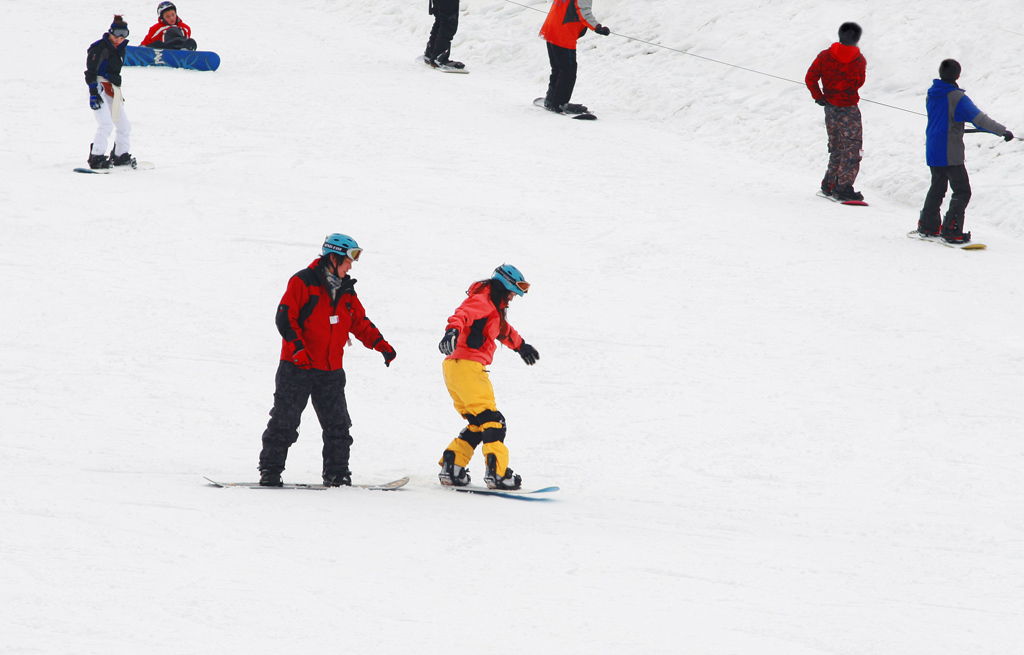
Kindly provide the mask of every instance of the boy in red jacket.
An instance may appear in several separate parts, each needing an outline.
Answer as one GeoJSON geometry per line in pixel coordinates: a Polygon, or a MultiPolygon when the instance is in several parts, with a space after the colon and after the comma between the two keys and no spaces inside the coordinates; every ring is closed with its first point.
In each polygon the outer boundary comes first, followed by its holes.
{"type": "Polygon", "coordinates": [[[807,72],[805,82],[815,102],[824,108],[828,138],[829,160],[827,170],[821,185],[821,193],[840,201],[862,201],[864,196],[852,188],[858,174],[863,151],[863,134],[858,91],[865,83],[866,61],[857,46],[862,33],[861,26],[848,21],[839,27],[839,41],[819,54],[807,72]],[[824,89],[818,88],[819,79],[824,89]]]}
{"type": "Polygon", "coordinates": [[[553,0],[548,16],[540,31],[540,36],[547,41],[547,50],[552,71],[549,80],[549,85],[545,98],[545,108],[551,111],[568,114],[582,114],[588,111],[586,106],[569,102],[573,92],[577,76],[577,65],[576,48],[578,39],[589,29],[603,36],[609,36],[610,29],[599,24],[592,12],[592,0],[553,0]]]}
{"type": "Polygon", "coordinates": [[[506,428],[504,416],[497,409],[493,390],[486,367],[491,364],[496,347],[495,340],[518,353],[527,365],[534,365],[539,358],[537,350],[528,344],[506,320],[507,307],[514,296],[522,296],[530,289],[521,272],[513,266],[504,264],[494,270],[492,278],[473,283],[467,292],[468,297],[448,320],[447,329],[438,349],[447,357],[443,363],[444,379],[457,411],[469,423],[443,452],[439,480],[445,486],[467,486],[471,480],[466,467],[481,441],[486,462],[485,484],[491,489],[517,489],[521,487],[521,477],[508,468],[509,452],[504,443],[506,428]]]}
{"type": "Polygon", "coordinates": [[[158,4],[158,22],[151,27],[147,35],[140,44],[143,46],[156,49],[197,50],[197,42],[191,38],[191,28],[179,18],[176,11],[176,6],[171,2],[165,1],[158,4]]]}
{"type": "Polygon", "coordinates": [[[349,457],[352,440],[349,430],[351,425],[344,390],[346,378],[342,365],[345,346],[351,334],[366,347],[381,353],[388,367],[397,354],[369,319],[354,290],[355,281],[347,274],[362,251],[351,237],[339,233],[327,236],[322,248],[322,256],[292,277],[277,309],[276,325],[283,339],[280,361],[275,380],[274,404],[270,413],[271,418],[263,435],[259,464],[261,486],[282,486],[281,473],[285,467],[288,449],[297,439],[301,415],[310,397],[323,431],[323,482],[329,486],[351,485],[349,457]]]}

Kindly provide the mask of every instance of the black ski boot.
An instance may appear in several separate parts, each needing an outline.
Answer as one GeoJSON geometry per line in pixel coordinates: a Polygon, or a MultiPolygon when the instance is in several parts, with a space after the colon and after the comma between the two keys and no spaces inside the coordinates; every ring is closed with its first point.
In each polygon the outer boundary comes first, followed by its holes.
{"type": "Polygon", "coordinates": [[[484,480],[488,488],[493,489],[516,490],[521,488],[521,477],[513,472],[511,468],[506,467],[505,475],[502,477],[497,476],[496,471],[496,456],[493,454],[488,454],[486,459],[487,469],[484,480]]]}
{"type": "Polygon", "coordinates": [[[947,212],[941,227],[941,238],[949,243],[956,244],[965,244],[970,242],[971,236],[970,232],[963,233],[963,227],[965,218],[963,214],[954,214],[947,212]]]}
{"type": "Polygon", "coordinates": [[[271,487],[282,487],[283,483],[280,471],[262,470],[259,483],[260,486],[271,487]]]}
{"type": "Polygon", "coordinates": [[[96,155],[92,153],[92,144],[90,147],[90,154],[88,160],[89,168],[93,170],[110,168],[111,163],[107,156],[102,154],[96,155]]]}
{"type": "Polygon", "coordinates": [[[322,477],[324,485],[331,487],[351,486],[352,482],[351,477],[351,473],[348,469],[334,471],[324,472],[322,477]]]}
{"type": "Polygon", "coordinates": [[[581,114],[588,113],[588,108],[584,105],[572,103],[566,103],[559,108],[560,112],[564,114],[581,114]]]}
{"type": "Polygon", "coordinates": [[[121,167],[128,166],[135,168],[137,163],[134,157],[132,157],[130,153],[124,153],[120,155],[115,155],[113,149],[110,158],[110,164],[114,167],[121,167]]]}
{"type": "Polygon", "coordinates": [[[438,476],[442,485],[449,486],[456,486],[460,487],[469,485],[471,479],[468,470],[463,467],[455,465],[455,452],[451,450],[445,450],[442,457],[441,471],[438,476]]]}
{"type": "Polygon", "coordinates": [[[834,190],[833,197],[841,202],[856,201],[864,201],[864,196],[859,192],[855,191],[851,185],[847,185],[847,186],[840,188],[834,190]]]}

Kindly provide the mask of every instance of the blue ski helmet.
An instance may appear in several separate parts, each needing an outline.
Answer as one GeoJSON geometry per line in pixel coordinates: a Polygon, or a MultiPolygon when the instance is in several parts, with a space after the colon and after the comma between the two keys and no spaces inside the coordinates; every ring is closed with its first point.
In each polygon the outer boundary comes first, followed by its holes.
{"type": "Polygon", "coordinates": [[[500,281],[505,288],[519,296],[523,296],[529,289],[530,285],[525,279],[522,273],[514,266],[507,264],[503,264],[495,269],[492,278],[500,281]]]}
{"type": "Polygon", "coordinates": [[[338,233],[335,233],[327,236],[322,247],[322,255],[326,256],[333,253],[349,257],[354,261],[358,260],[362,250],[358,245],[354,239],[347,235],[338,233]]]}

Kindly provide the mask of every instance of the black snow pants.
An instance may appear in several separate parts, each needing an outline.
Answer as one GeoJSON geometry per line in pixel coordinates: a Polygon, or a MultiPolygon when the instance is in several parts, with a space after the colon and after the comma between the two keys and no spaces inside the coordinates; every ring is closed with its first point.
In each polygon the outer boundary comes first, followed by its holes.
{"type": "Polygon", "coordinates": [[[434,22],[424,54],[431,61],[437,60],[444,61],[449,60],[451,43],[458,29],[459,9],[459,0],[430,0],[429,13],[434,16],[434,22]]]}
{"type": "Polygon", "coordinates": [[[559,107],[569,102],[573,92],[577,77],[577,63],[576,50],[560,47],[548,42],[547,47],[552,72],[549,79],[549,84],[545,100],[550,104],[559,107]]]}
{"type": "Polygon", "coordinates": [[[968,174],[965,165],[930,167],[931,175],[931,183],[921,212],[919,225],[929,233],[939,232],[941,207],[947,188],[951,187],[953,192],[945,217],[941,224],[942,233],[960,234],[963,228],[966,208],[969,203],[972,193],[968,174]]]}
{"type": "Polygon", "coordinates": [[[281,360],[275,378],[274,405],[270,412],[271,418],[262,436],[262,450],[260,454],[259,469],[279,472],[284,469],[288,448],[297,441],[300,418],[310,398],[322,428],[323,444],[323,475],[348,472],[350,449],[353,441],[350,434],[351,423],[344,391],[346,380],[344,370],[328,371],[314,369],[304,370],[289,361],[281,360]]]}

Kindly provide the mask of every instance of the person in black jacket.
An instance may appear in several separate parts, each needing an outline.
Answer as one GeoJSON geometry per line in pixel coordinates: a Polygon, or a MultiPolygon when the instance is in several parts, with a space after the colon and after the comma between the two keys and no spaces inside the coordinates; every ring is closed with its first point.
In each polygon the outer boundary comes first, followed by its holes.
{"type": "Polygon", "coordinates": [[[429,0],[428,13],[434,16],[434,21],[423,58],[424,62],[435,68],[464,69],[465,65],[461,62],[450,60],[450,53],[451,42],[458,29],[459,8],[459,0],[429,0]]]}
{"type": "Polygon", "coordinates": [[[90,45],[87,51],[87,66],[85,72],[85,80],[89,89],[89,104],[98,125],[91,147],[88,163],[91,169],[102,169],[114,166],[134,166],[135,160],[130,154],[130,142],[131,124],[123,107],[121,70],[129,31],[128,26],[121,15],[115,15],[109,29],[101,39],[90,45]],[[115,146],[109,158],[105,155],[110,132],[116,128],[115,146]]]}

